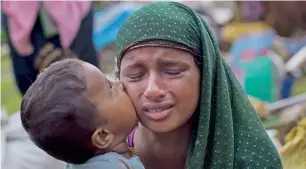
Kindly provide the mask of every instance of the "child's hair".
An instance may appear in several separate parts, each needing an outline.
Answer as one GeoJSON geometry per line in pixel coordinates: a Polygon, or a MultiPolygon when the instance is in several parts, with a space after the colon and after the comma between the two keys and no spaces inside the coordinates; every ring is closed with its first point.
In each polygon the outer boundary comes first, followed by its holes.
{"type": "Polygon", "coordinates": [[[96,108],[94,104],[89,101],[85,96],[86,86],[86,82],[81,61],[74,59],[66,59],[52,64],[42,72],[31,86],[23,97],[21,105],[21,117],[22,125],[30,136],[31,140],[39,147],[52,156],[60,160],[75,164],[84,163],[90,158],[94,156],[94,151],[95,149],[91,141],[91,137],[95,129],[95,120],[93,120],[96,112],[96,108]]]}

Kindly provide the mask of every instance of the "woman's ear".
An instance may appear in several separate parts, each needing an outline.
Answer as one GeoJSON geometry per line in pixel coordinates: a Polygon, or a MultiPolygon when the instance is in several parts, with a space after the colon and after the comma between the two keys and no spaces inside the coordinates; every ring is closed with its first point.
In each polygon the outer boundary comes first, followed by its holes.
{"type": "Polygon", "coordinates": [[[100,149],[107,149],[112,143],[114,139],[114,136],[108,129],[101,127],[97,129],[96,129],[91,138],[93,145],[100,149]]]}

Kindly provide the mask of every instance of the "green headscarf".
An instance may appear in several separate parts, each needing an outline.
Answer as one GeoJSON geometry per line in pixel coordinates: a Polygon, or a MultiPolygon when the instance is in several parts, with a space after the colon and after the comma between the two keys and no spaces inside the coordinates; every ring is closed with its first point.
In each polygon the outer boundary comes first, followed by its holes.
{"type": "Polygon", "coordinates": [[[281,169],[282,167],[279,155],[275,147],[266,132],[256,112],[250,103],[247,96],[242,89],[239,83],[226,62],[221,56],[216,42],[206,22],[190,8],[175,2],[156,2],[143,7],[128,18],[119,31],[117,41],[117,53],[119,65],[122,57],[126,51],[135,48],[145,46],[166,46],[186,50],[194,54],[202,63],[200,67],[202,74],[200,101],[197,115],[197,124],[194,128],[194,132],[187,156],[186,165],[186,169],[201,169],[208,168],[212,169],[239,168],[245,169],[249,168],[256,169],[281,169]]]}

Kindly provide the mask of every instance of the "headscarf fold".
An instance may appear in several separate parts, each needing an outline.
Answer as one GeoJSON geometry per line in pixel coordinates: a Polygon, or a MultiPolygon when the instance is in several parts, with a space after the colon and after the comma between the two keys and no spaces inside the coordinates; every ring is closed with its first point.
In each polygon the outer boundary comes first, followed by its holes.
{"type": "Polygon", "coordinates": [[[261,169],[281,169],[282,167],[279,154],[266,132],[256,112],[250,103],[247,96],[226,62],[220,54],[219,49],[212,33],[203,19],[191,9],[179,3],[173,2],[155,2],[141,8],[128,18],[119,31],[116,45],[119,65],[122,57],[124,56],[125,52],[133,48],[145,46],[157,46],[177,48],[183,47],[201,54],[194,57],[201,57],[201,86],[200,100],[196,114],[196,124],[187,156],[185,169],[203,169],[207,168],[214,169],[244,168],[261,169]],[[158,42],[162,41],[164,43],[152,43],[153,41],[158,42]],[[172,45],[166,46],[167,42],[172,45]]]}

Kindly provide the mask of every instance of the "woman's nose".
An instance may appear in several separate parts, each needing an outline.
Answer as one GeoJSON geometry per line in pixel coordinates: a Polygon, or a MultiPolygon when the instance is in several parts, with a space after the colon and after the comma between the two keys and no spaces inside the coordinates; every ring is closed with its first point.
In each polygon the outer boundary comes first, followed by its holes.
{"type": "Polygon", "coordinates": [[[144,92],[143,95],[147,98],[151,100],[156,100],[160,99],[164,97],[166,92],[165,91],[162,86],[163,82],[161,78],[155,75],[151,75],[147,80],[147,84],[144,92]]]}

